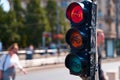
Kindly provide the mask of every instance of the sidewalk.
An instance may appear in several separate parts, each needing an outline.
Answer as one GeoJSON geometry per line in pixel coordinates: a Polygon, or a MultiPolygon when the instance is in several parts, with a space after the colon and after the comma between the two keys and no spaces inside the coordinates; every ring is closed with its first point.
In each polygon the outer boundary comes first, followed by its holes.
{"type": "MultiPolygon", "coordinates": [[[[27,71],[38,70],[51,69],[52,68],[65,67],[64,63],[65,59],[65,56],[59,56],[61,57],[55,56],[51,57],[38,59],[34,59],[29,61],[21,60],[21,63],[27,71]]],[[[120,80],[119,78],[119,74],[120,70],[119,72],[120,68],[120,57],[115,57],[117,58],[110,58],[102,59],[102,68],[104,72],[104,73],[108,79],[106,80],[120,80]]],[[[19,74],[19,71],[18,72],[19,74]]]]}
{"type": "Polygon", "coordinates": [[[106,58],[102,59],[102,63],[114,62],[119,61],[120,61],[120,57],[115,57],[111,58],[106,58]]]}
{"type": "MultiPolygon", "coordinates": [[[[66,55],[67,54],[59,56],[56,55],[48,57],[39,58],[30,60],[21,60],[20,62],[23,66],[24,67],[29,67],[38,66],[42,65],[51,64],[64,63],[66,55]]],[[[113,62],[120,61],[120,57],[117,57],[113,58],[106,58],[102,59],[102,63],[108,63],[113,62]]]]}
{"type": "Polygon", "coordinates": [[[102,62],[102,68],[104,72],[105,76],[106,74],[107,80],[120,80],[120,57],[114,57],[116,58],[111,58],[103,59],[102,62]]]}
{"type": "MultiPolygon", "coordinates": [[[[62,56],[58,56],[60,57],[56,56],[50,57],[37,59],[27,60],[21,60],[20,62],[23,66],[24,68],[28,68],[27,69],[41,67],[46,66],[50,67],[49,66],[53,67],[52,66],[54,67],[56,65],[63,64],[64,64],[65,58],[67,56],[63,55],[62,56]]],[[[102,62],[103,64],[116,62],[120,61],[120,57],[115,57],[117,58],[106,58],[102,59],[102,62]]],[[[65,65],[63,65],[63,66],[64,66],[65,65]]]]}

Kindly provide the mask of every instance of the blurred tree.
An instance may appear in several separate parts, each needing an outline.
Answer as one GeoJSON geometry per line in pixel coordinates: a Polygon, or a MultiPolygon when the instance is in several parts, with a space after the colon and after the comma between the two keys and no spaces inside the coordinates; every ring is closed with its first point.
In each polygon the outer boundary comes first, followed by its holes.
{"type": "Polygon", "coordinates": [[[24,22],[24,17],[22,16],[24,11],[23,11],[20,3],[22,3],[20,1],[22,0],[14,0],[16,1],[9,0],[10,4],[10,8],[11,7],[9,12],[4,12],[4,15],[1,16],[5,18],[0,20],[5,23],[2,23],[1,29],[0,30],[2,30],[2,36],[4,37],[2,37],[4,44],[6,47],[6,48],[13,42],[17,42],[21,44],[22,45],[21,43],[23,42],[20,40],[24,40],[22,38],[24,31],[24,24],[23,26],[24,22]]]}
{"type": "Polygon", "coordinates": [[[5,22],[5,12],[3,10],[2,5],[0,5],[0,25],[4,24],[5,22]]]}
{"type": "Polygon", "coordinates": [[[46,15],[49,21],[51,29],[52,29],[52,33],[51,31],[52,35],[56,34],[56,30],[57,22],[57,10],[56,12],[57,8],[57,5],[55,1],[56,0],[48,0],[47,3],[45,10],[46,8],[46,15]]]}
{"type": "Polygon", "coordinates": [[[0,22],[0,32],[1,36],[0,36],[3,42],[5,48],[6,47],[7,48],[10,43],[16,41],[18,41],[20,38],[19,34],[17,32],[17,27],[14,25],[16,24],[15,17],[16,19],[15,12],[13,11],[9,11],[8,13],[3,11],[2,7],[0,7],[0,15],[1,13],[0,22]]]}
{"type": "Polygon", "coordinates": [[[60,15],[59,13],[60,23],[60,33],[65,34],[67,30],[68,30],[70,25],[69,24],[67,20],[66,21],[65,11],[67,10],[65,10],[60,7],[59,8],[60,12],[59,10],[60,15]]]}
{"type": "Polygon", "coordinates": [[[5,19],[6,21],[5,16],[6,14],[3,10],[2,5],[0,5],[0,38],[3,43],[5,43],[7,41],[3,39],[6,39],[4,37],[6,29],[6,26],[5,28],[6,24],[5,19]]]}
{"type": "MultiPolygon", "coordinates": [[[[60,32],[60,33],[64,34],[68,28],[68,25],[66,23],[64,12],[61,8],[60,6],[59,9],[55,1],[56,0],[48,0],[47,4],[45,8],[41,7],[40,2],[40,0],[26,0],[26,8],[23,9],[21,3],[22,0],[8,0],[10,4],[10,11],[5,13],[0,5],[0,38],[2,39],[3,43],[6,47],[10,45],[13,42],[18,42],[20,45],[20,47],[25,47],[30,44],[37,46],[40,44],[42,44],[42,33],[45,32],[51,32],[52,34],[56,34],[56,30],[58,23],[58,17],[56,16],[59,16],[60,32]],[[57,10],[58,8],[59,15],[57,14],[57,10]]],[[[46,43],[49,43],[51,40],[52,39],[48,37],[47,39],[46,37],[46,43]]]]}
{"type": "Polygon", "coordinates": [[[56,34],[57,33],[57,29],[58,27],[56,26],[59,26],[59,30],[60,28],[59,33],[60,33],[64,35],[66,31],[66,29],[67,31],[69,27],[67,26],[69,26],[67,20],[66,22],[65,11],[65,10],[61,8],[63,7],[58,6],[57,2],[54,0],[49,0],[47,1],[46,10],[47,14],[46,14],[48,19],[50,23],[50,27],[52,28],[52,35],[56,34]]]}
{"type": "Polygon", "coordinates": [[[46,16],[45,13],[44,9],[40,6],[40,0],[30,0],[27,6],[26,15],[26,25],[27,29],[28,41],[26,42],[30,42],[27,44],[35,44],[33,45],[38,46],[42,41],[42,33],[45,31],[50,31],[50,29],[48,21],[46,16]]]}
{"type": "Polygon", "coordinates": [[[24,11],[22,7],[21,6],[21,0],[15,0],[14,3],[14,9],[16,16],[16,21],[20,22],[24,22],[24,17],[23,19],[24,13],[24,11]]]}
{"type": "Polygon", "coordinates": [[[26,29],[24,28],[26,28],[24,24],[25,24],[25,20],[24,15],[25,17],[25,11],[22,7],[21,4],[21,0],[16,0],[14,1],[13,2],[14,6],[13,4],[13,10],[15,11],[16,19],[16,23],[17,24],[13,25],[17,27],[17,31],[19,35],[19,43],[20,43],[22,47],[26,47],[27,45],[27,38],[25,38],[26,33],[25,35],[26,31],[26,29]]]}
{"type": "Polygon", "coordinates": [[[20,35],[18,33],[18,29],[19,31],[18,27],[19,25],[17,21],[16,20],[16,16],[15,11],[11,10],[7,13],[6,17],[6,21],[7,25],[6,26],[6,30],[7,42],[5,43],[11,44],[13,42],[19,42],[20,40],[20,35]]]}

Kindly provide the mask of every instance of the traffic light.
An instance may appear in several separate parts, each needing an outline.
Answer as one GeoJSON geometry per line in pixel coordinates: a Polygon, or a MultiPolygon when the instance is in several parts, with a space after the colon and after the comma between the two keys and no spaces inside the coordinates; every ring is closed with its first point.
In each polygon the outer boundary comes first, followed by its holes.
{"type": "MultiPolygon", "coordinates": [[[[95,54],[93,55],[91,49],[92,51],[92,45],[95,50],[95,46],[96,42],[92,40],[95,40],[95,36],[97,35],[92,36],[93,32],[92,34],[93,30],[95,33],[95,28],[96,27],[92,28],[95,22],[96,21],[92,21],[92,18],[97,18],[92,16],[93,5],[95,5],[92,2],[93,1],[89,1],[85,0],[87,1],[77,2],[73,2],[67,7],[66,14],[67,19],[70,21],[71,25],[71,29],[68,30],[66,34],[66,37],[65,38],[67,43],[70,47],[70,54],[67,55],[65,61],[65,66],[69,69],[71,74],[83,77],[87,77],[91,76],[91,71],[93,71],[92,69],[93,67],[95,71],[95,54]],[[90,37],[94,37],[94,39],[93,39],[90,37]],[[91,42],[93,43],[91,46],[91,42]]],[[[96,16],[95,13],[94,16],[96,16]]],[[[97,6],[93,6],[95,7],[97,6]]],[[[94,76],[94,73],[93,74],[94,76]]]]}

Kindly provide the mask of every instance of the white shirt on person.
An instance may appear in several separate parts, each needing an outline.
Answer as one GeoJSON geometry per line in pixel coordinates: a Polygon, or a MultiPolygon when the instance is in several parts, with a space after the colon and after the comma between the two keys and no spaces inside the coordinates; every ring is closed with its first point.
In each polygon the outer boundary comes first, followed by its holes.
{"type": "Polygon", "coordinates": [[[16,67],[20,68],[21,69],[22,69],[22,65],[21,67],[18,56],[15,54],[11,57],[9,54],[6,54],[2,55],[2,56],[0,60],[0,70],[4,70],[4,71],[13,66],[16,67]],[[4,67],[3,69],[3,65],[4,61],[5,61],[4,67]],[[6,59],[6,61],[4,60],[6,59]],[[7,56],[8,57],[6,57],[6,56],[7,56]]]}

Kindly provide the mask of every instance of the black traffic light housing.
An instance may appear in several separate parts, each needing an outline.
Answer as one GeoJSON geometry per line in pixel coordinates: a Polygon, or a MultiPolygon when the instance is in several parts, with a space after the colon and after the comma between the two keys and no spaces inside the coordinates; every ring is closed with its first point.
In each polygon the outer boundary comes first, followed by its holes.
{"type": "MultiPolygon", "coordinates": [[[[66,11],[66,16],[68,20],[69,20],[71,25],[71,29],[68,30],[66,34],[66,38],[65,36],[66,41],[70,47],[70,54],[67,55],[65,61],[65,66],[69,69],[71,74],[83,77],[87,77],[91,76],[91,71],[94,71],[90,69],[94,68],[93,67],[93,66],[95,67],[96,66],[92,64],[93,61],[91,63],[91,46],[92,46],[91,43],[92,41],[91,40],[92,24],[92,9],[93,5],[92,1],[89,1],[85,0],[87,1],[77,2],[72,2],[68,7],[66,11]]],[[[92,58],[96,58],[94,57],[96,56],[92,57],[92,58]]],[[[93,60],[94,60],[96,59],[92,59],[93,60]]]]}

